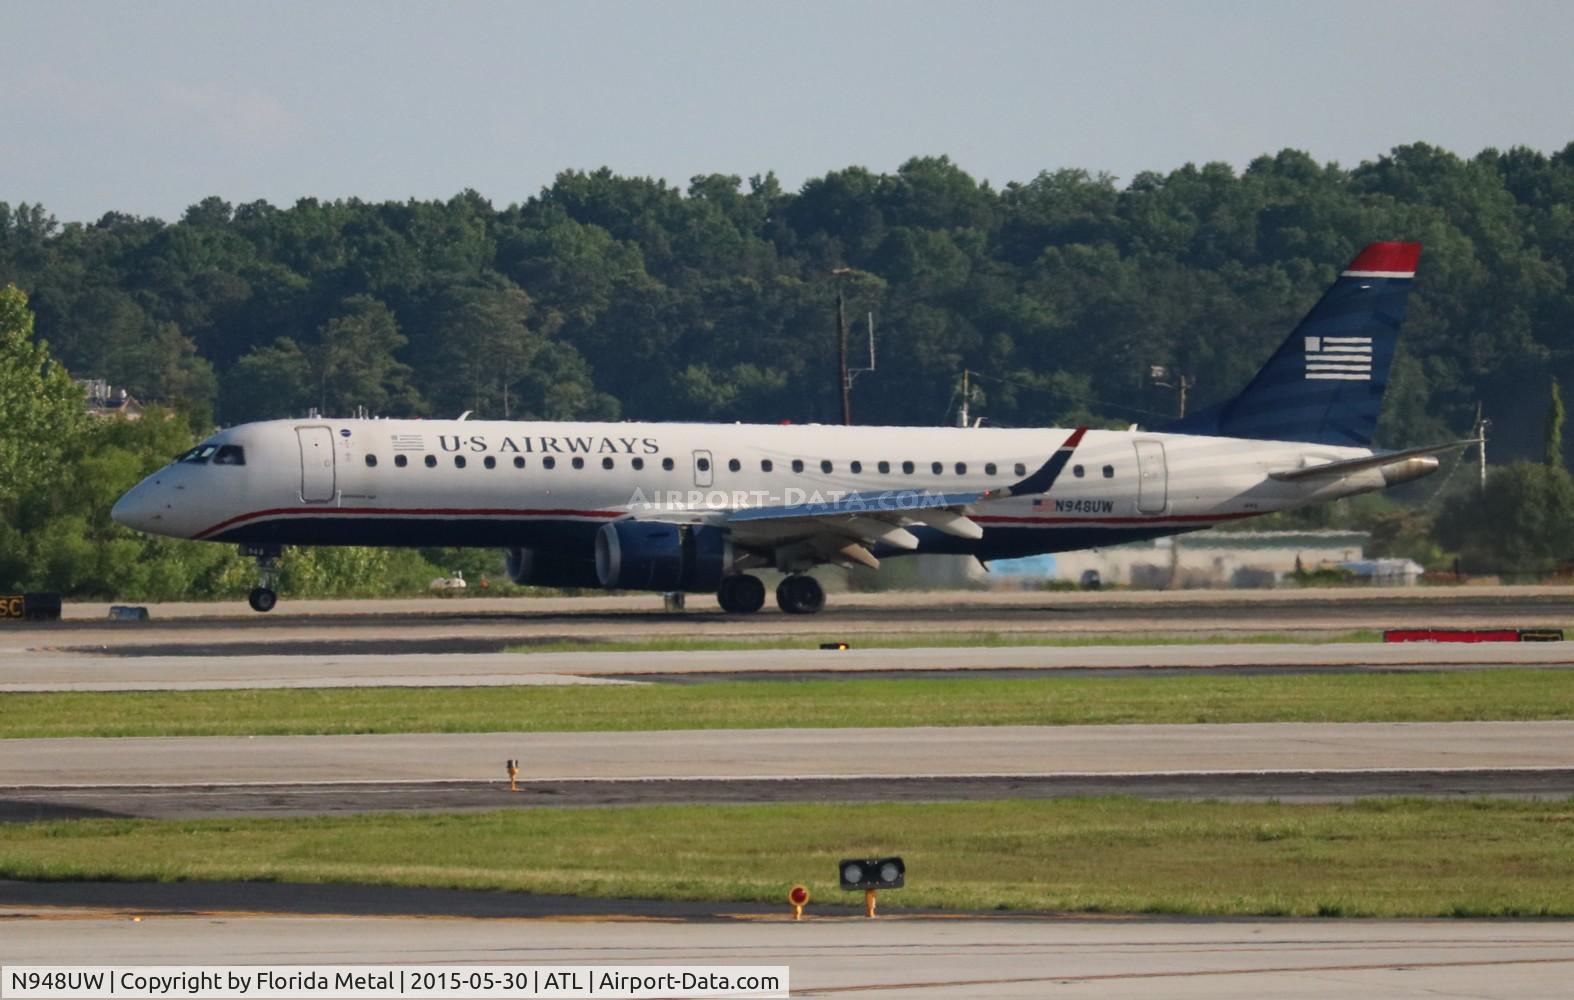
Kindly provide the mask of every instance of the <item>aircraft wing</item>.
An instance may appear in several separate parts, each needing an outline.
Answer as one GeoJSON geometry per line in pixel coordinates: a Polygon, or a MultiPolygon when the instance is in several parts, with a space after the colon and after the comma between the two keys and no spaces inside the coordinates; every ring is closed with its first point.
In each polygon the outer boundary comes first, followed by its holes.
{"type": "Polygon", "coordinates": [[[740,510],[729,513],[718,522],[729,529],[736,546],[773,550],[790,546],[800,559],[879,567],[872,550],[880,546],[909,551],[917,549],[920,541],[908,528],[919,524],[965,540],[982,538],[983,529],[968,517],[968,508],[975,504],[1024,495],[1045,493],[1052,487],[1087,430],[1079,427],[1037,471],[1010,486],[995,490],[958,492],[903,490],[849,494],[836,499],[740,510]]]}
{"type": "Polygon", "coordinates": [[[1378,468],[1408,459],[1428,456],[1480,444],[1482,439],[1475,438],[1436,445],[1418,447],[1351,459],[1310,465],[1293,469],[1268,472],[1269,478],[1281,481],[1295,481],[1324,476],[1340,476],[1367,469],[1378,468]]]}

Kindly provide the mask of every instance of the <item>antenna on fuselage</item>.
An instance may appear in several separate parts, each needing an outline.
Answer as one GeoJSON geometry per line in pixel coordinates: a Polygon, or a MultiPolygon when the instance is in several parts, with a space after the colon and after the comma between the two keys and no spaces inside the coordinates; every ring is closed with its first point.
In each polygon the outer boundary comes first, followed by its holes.
{"type": "Polygon", "coordinates": [[[457,419],[459,421],[465,421],[472,415],[473,411],[471,410],[467,410],[461,413],[457,419]]]}

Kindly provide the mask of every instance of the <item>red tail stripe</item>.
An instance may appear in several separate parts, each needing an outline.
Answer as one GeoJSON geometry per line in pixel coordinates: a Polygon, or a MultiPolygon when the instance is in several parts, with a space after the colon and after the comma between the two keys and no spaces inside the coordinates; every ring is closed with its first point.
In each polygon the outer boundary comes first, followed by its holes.
{"type": "Polygon", "coordinates": [[[1362,271],[1413,273],[1416,269],[1422,247],[1421,243],[1389,242],[1376,242],[1365,247],[1345,270],[1362,271]]]}

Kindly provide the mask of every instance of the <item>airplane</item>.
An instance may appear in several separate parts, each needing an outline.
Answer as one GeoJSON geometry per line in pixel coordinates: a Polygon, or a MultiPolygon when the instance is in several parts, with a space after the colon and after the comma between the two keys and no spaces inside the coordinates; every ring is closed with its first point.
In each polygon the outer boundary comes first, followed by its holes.
{"type": "Polygon", "coordinates": [[[1362,250],[1238,396],[1158,430],[1056,429],[372,419],[271,420],[223,429],[138,484],[115,503],[112,519],[142,532],[237,545],[257,561],[262,580],[248,601],[260,613],[276,606],[273,579],[285,545],[477,546],[502,548],[508,576],[517,583],[553,587],[715,593],[723,611],[744,615],[761,610],[767,589],[754,570],[780,571],[775,603],[785,613],[810,614],[825,606],[824,590],[808,571],[822,565],[878,567],[883,559],[914,553],[967,554],[984,561],[1089,548],[1183,533],[1393,486],[1435,472],[1439,453],[1474,441],[1382,452],[1370,448],[1421,244],[1379,241],[1362,250]]]}

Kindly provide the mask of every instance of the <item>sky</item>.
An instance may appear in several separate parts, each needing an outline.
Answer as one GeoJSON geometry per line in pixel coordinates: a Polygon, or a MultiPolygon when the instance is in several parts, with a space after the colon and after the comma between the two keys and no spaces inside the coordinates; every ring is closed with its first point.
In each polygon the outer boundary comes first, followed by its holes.
{"type": "Polygon", "coordinates": [[[998,187],[1061,167],[1113,173],[1124,184],[1137,172],[1219,160],[1241,169],[1255,156],[1291,147],[1348,167],[1419,140],[1469,156],[1488,146],[1558,150],[1574,140],[1574,4],[1559,2],[1080,2],[800,2],[334,3],[89,3],[4,0],[5,54],[0,60],[0,201],[39,203],[63,221],[93,221],[109,210],[173,220],[202,197],[291,205],[297,198],[444,199],[471,187],[501,207],[537,195],[561,170],[609,167],[619,174],[661,177],[681,185],[698,174],[776,174],[786,188],[851,164],[889,172],[914,155],[943,155],[998,187]]]}

